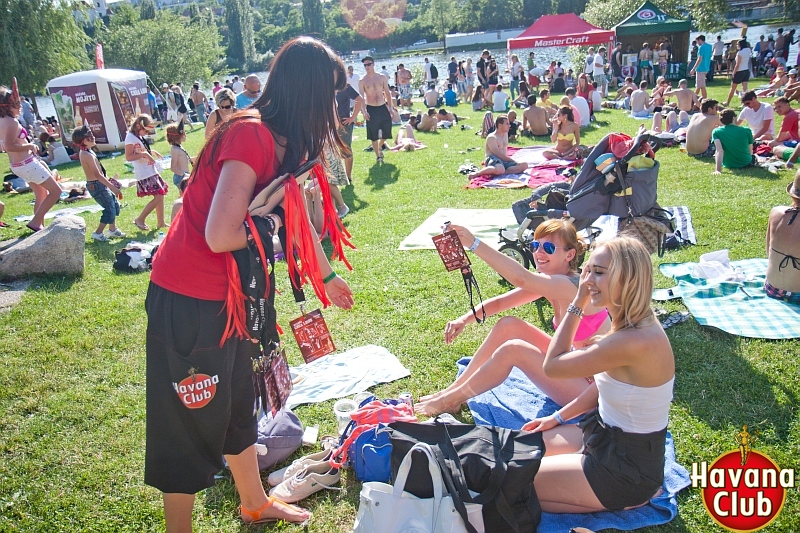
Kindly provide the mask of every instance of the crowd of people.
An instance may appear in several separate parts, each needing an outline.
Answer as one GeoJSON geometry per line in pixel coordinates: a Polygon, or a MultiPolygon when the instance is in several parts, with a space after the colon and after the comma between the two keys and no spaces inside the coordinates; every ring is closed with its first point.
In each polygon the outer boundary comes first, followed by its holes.
{"type": "MultiPolygon", "coordinates": [[[[139,197],[152,197],[132,224],[148,232],[147,217],[155,211],[157,228],[167,228],[164,200],[169,188],[156,163],[162,157],[147,141],[161,118],[170,149],[172,182],[181,192],[171,226],[156,255],[146,301],[148,320],[145,482],[162,491],[167,531],[190,531],[195,493],[214,485],[214,475],[227,463],[241,500],[240,517],[247,524],[278,520],[303,524],[310,513],[266,495],[259,475],[255,448],[256,424],[251,359],[258,348],[245,334],[237,252],[248,249],[263,227],[266,237],[304,234],[312,227],[334,239],[337,230],[328,217],[344,217],[349,211],[339,190],[351,181],[353,126],[361,114],[377,165],[383,164],[388,140],[396,146],[414,146],[416,131],[433,131],[443,123],[456,124],[460,117],[443,107],[471,101],[474,110],[488,108],[484,166],[470,177],[522,172],[528,166],[507,155],[510,135],[548,136],[553,144],[543,152],[547,159],[579,160],[581,132],[602,105],[628,110],[637,119],[654,115],[653,131],[685,132],[688,155],[715,158],[715,173],[754,165],[756,143],[776,151],[791,148],[790,163],[798,157],[798,113],[790,107],[796,75],[777,67],[767,91],[784,93],[771,105],[760,100],[738,68],[749,63],[747,41],[739,42],[728,103],[707,98],[705,82],[717,52],[701,37],[691,74],[697,74],[695,91],[682,79],[675,88],[651,71],[669,61],[671,50],[666,40],[652,50],[646,42],[638,57],[643,79],[638,86],[616,69],[623,44],[618,43],[607,65],[605,47],[591,52],[577,74],[554,61],[548,69],[537,69],[531,51],[526,68],[513,54],[506,88],[496,61],[487,50],[476,63],[450,58],[444,93],[438,94],[438,71],[426,57],[423,100],[429,111],[403,119],[401,112],[412,105],[414,76],[401,63],[392,77],[369,56],[362,58],[365,75],[358,78],[326,44],[306,36],[289,41],[276,54],[264,89],[257,75],[214,83],[210,100],[195,82],[186,99],[180,84],[164,84],[149,113],[134,118],[125,137],[125,159],[132,163],[139,197]],[[308,178],[301,200],[290,196],[254,219],[248,212],[253,198],[306,161],[325,161],[326,175],[308,178]],[[176,396],[176,385],[197,369],[215,378],[217,402],[194,406],[176,396]],[[189,109],[205,127],[205,144],[195,158],[185,150],[186,128],[195,128],[189,109]],[[727,107],[738,84],[743,84],[740,114],[727,107]],[[784,118],[779,132],[775,131],[775,112],[784,118]],[[618,85],[617,100],[603,100],[618,85]],[[516,121],[515,105],[522,109],[522,121],[516,121]]],[[[553,336],[512,315],[499,319],[463,373],[446,389],[421,398],[415,410],[429,416],[458,409],[466,400],[501,384],[515,366],[562,408],[553,415],[532,420],[522,428],[543,433],[547,450],[534,483],[543,510],[559,514],[629,509],[646,503],[662,488],[667,427],[676,367],[670,342],[650,307],[654,269],[646,248],[637,240],[620,236],[596,246],[582,267],[586,251],[568,220],[552,220],[537,226],[532,243],[535,273],[485,244],[465,227],[450,225],[464,246],[516,287],[484,303],[487,316],[505,312],[543,297],[554,307],[553,336]],[[624,469],[615,458],[618,453],[628,454],[624,469]],[[563,422],[582,416],[578,426],[563,422]]],[[[27,181],[37,196],[30,228],[37,232],[61,193],[56,175],[37,156],[41,151],[19,120],[24,107],[15,87],[0,87],[0,148],[8,153],[13,172],[27,181]]],[[[774,208],[769,217],[767,295],[800,304],[800,224],[793,226],[800,208],[800,171],[786,189],[793,205],[774,208]]],[[[71,135],[91,196],[104,209],[92,238],[99,241],[126,236],[116,224],[122,193],[117,177],[109,178],[95,152],[92,129],[80,125],[71,135]]],[[[310,283],[320,299],[347,310],[353,306],[353,291],[331,266],[318,238],[307,238],[294,249],[304,269],[300,279],[310,283]]],[[[470,312],[446,324],[445,341],[451,344],[476,317],[470,312]]],[[[57,140],[46,127],[38,139],[51,147],[57,140]]]]}

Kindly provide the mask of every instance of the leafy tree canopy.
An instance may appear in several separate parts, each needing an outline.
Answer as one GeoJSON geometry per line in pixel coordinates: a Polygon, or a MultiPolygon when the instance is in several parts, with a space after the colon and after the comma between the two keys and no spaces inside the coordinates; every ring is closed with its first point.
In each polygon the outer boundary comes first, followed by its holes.
{"type": "MultiPolygon", "coordinates": [[[[728,8],[728,3],[724,0],[651,0],[657,7],[669,15],[682,18],[686,17],[690,12],[696,26],[703,31],[713,31],[727,26],[724,16],[728,8]]],[[[609,29],[626,18],[641,6],[644,0],[592,0],[587,4],[584,17],[587,21],[602,28],[609,29]]]]}
{"type": "Polygon", "coordinates": [[[223,53],[220,43],[220,36],[215,25],[193,24],[186,24],[181,17],[164,10],[157,12],[156,18],[151,20],[139,20],[127,27],[120,27],[108,32],[104,41],[104,53],[107,66],[145,71],[156,84],[181,81],[210,80],[212,76],[212,66],[216,65],[223,53]]]}
{"type": "Polygon", "coordinates": [[[21,92],[42,92],[49,80],[62,75],[87,68],[89,64],[85,46],[88,40],[84,32],[76,23],[72,15],[73,6],[66,2],[54,2],[50,0],[0,0],[0,82],[10,85],[12,77],[17,77],[21,92]]]}

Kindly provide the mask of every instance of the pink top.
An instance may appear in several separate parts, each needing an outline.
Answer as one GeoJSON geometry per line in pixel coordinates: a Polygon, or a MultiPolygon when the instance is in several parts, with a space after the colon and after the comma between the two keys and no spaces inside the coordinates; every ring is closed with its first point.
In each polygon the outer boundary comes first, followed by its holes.
{"type": "MultiPolygon", "coordinates": [[[[608,316],[608,312],[606,309],[602,309],[601,311],[592,315],[583,315],[575,335],[574,341],[581,342],[593,336],[599,329],[608,316]]],[[[558,321],[554,315],[553,321],[553,325],[556,330],[558,327],[558,321]]]]}

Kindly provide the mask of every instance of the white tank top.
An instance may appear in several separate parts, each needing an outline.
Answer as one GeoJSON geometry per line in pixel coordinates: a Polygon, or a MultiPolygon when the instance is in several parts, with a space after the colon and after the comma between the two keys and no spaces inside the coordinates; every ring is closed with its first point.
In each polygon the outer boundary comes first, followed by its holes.
{"type": "Polygon", "coordinates": [[[669,408],[673,395],[674,376],[667,382],[657,387],[641,387],[619,381],[604,372],[594,375],[599,394],[599,414],[605,423],[631,433],[649,433],[659,431],[665,428],[668,424],[669,408]]]}

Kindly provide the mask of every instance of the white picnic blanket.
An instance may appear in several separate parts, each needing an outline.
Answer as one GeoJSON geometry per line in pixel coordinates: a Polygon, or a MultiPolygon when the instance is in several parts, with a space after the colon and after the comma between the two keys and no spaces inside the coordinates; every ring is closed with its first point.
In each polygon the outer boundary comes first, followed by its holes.
{"type": "Polygon", "coordinates": [[[509,228],[516,230],[518,225],[511,209],[462,209],[440,208],[427,219],[400,243],[398,250],[409,250],[436,249],[431,238],[436,235],[441,234],[443,223],[447,221],[451,223],[467,227],[486,244],[495,249],[500,247],[498,233],[500,229],[509,228]]]}

